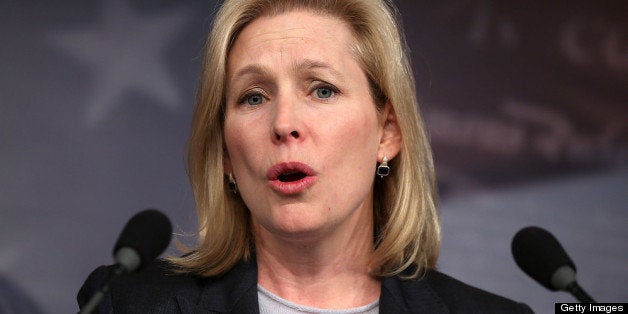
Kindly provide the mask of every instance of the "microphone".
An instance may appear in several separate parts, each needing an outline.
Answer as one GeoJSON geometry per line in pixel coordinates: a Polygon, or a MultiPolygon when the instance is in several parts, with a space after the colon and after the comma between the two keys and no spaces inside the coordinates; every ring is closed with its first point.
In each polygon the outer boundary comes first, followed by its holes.
{"type": "Polygon", "coordinates": [[[146,209],[133,216],[126,224],[118,238],[113,250],[113,256],[116,263],[112,272],[105,279],[101,287],[89,300],[79,313],[91,313],[96,307],[110,288],[110,283],[116,278],[124,274],[139,271],[151,262],[165,250],[170,242],[172,234],[172,227],[168,217],[159,211],[154,209],[146,209]]]}
{"type": "Polygon", "coordinates": [[[114,261],[125,269],[126,272],[132,272],[141,270],[164,251],[170,242],[172,234],[172,227],[168,217],[159,211],[154,209],[148,209],[138,213],[129,220],[123,229],[114,247],[113,251],[114,261]]]}
{"type": "Polygon", "coordinates": [[[581,302],[586,303],[596,303],[579,285],[576,280],[576,266],[555,237],[547,231],[539,227],[534,226],[530,226],[520,230],[514,237],[512,241],[511,250],[516,263],[522,270],[536,281],[551,291],[563,290],[569,292],[581,302]]]}

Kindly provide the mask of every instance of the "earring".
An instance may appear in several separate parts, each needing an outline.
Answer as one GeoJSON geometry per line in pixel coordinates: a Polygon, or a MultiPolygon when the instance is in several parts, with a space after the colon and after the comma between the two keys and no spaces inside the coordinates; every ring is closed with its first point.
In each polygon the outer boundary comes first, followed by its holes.
{"type": "Polygon", "coordinates": [[[386,156],[384,156],[382,163],[377,167],[376,174],[380,176],[380,178],[384,178],[382,177],[387,176],[390,174],[390,168],[388,165],[388,160],[386,156]]]}
{"type": "Polygon", "coordinates": [[[229,186],[229,190],[233,192],[235,194],[237,194],[237,185],[235,179],[232,172],[228,174],[229,186]]]}

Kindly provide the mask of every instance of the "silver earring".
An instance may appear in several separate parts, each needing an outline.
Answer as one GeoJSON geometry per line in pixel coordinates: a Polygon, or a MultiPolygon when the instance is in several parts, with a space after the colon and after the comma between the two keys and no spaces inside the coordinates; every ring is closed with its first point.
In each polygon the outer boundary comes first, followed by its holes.
{"type": "Polygon", "coordinates": [[[235,194],[237,194],[237,185],[235,179],[232,172],[228,174],[229,186],[229,190],[233,192],[235,194]]]}
{"type": "Polygon", "coordinates": [[[380,176],[380,178],[384,178],[382,177],[387,176],[390,174],[390,168],[388,165],[388,160],[386,156],[384,156],[382,163],[379,164],[376,171],[376,174],[380,176]]]}

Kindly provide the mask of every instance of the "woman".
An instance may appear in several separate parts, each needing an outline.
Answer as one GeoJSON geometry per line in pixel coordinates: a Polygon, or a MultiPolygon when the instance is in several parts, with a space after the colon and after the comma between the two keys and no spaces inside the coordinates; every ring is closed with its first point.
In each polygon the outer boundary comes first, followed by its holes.
{"type": "MultiPolygon", "coordinates": [[[[115,286],[101,307],[103,311],[139,312],[320,313],[349,313],[530,312],[528,307],[476,289],[435,271],[440,235],[431,152],[416,105],[415,87],[402,34],[396,24],[393,5],[379,0],[226,0],[217,14],[206,48],[189,145],[189,174],[196,200],[200,226],[198,247],[185,256],[160,264],[115,286]]],[[[93,273],[79,295],[80,304],[108,271],[102,268],[93,273]]]]}

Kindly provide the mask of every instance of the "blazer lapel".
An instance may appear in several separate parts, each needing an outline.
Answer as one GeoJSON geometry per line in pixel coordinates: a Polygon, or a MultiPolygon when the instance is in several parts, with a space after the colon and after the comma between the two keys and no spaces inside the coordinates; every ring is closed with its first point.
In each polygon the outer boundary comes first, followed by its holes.
{"type": "Polygon", "coordinates": [[[380,300],[380,313],[416,313],[445,314],[450,312],[437,294],[429,285],[424,277],[413,280],[401,280],[398,276],[387,277],[382,280],[382,286],[380,300]]]}
{"type": "Polygon", "coordinates": [[[177,300],[182,313],[248,313],[255,314],[259,313],[257,293],[257,266],[253,257],[250,261],[238,263],[233,269],[226,274],[220,277],[206,279],[204,286],[199,296],[194,297],[187,294],[178,295],[177,300]]]}

